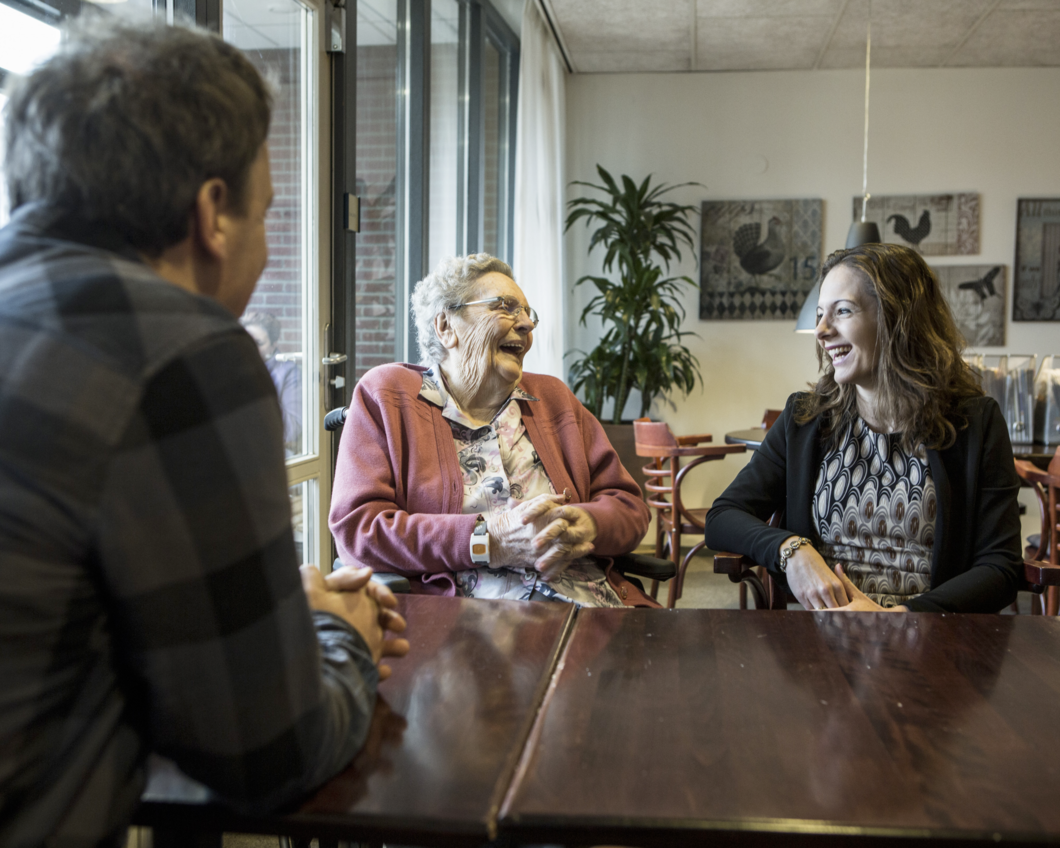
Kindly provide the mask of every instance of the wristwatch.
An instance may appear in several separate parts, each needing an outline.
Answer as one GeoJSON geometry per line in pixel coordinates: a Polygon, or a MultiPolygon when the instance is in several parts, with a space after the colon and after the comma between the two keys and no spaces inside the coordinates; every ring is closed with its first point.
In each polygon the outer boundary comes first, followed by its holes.
{"type": "Polygon", "coordinates": [[[779,562],[779,571],[786,572],[788,561],[794,554],[796,550],[804,545],[812,545],[812,541],[805,537],[800,537],[787,544],[782,546],[779,552],[780,561],[779,562]]]}
{"type": "Polygon", "coordinates": [[[485,519],[479,515],[470,539],[470,551],[472,563],[476,565],[490,565],[490,540],[485,519]]]}

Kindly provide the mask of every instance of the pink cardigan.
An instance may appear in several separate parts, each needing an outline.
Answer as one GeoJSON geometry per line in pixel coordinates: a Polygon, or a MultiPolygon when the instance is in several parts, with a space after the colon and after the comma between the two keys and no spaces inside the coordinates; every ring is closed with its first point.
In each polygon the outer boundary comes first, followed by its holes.
{"type": "MultiPolygon", "coordinates": [[[[340,443],[329,521],[342,560],[360,562],[380,571],[402,573],[410,578],[415,592],[455,595],[453,572],[470,568],[469,541],[477,516],[462,514],[463,481],[450,428],[438,407],[419,398],[424,367],[393,363],[372,369],[357,383],[340,443]]],[[[520,401],[523,419],[531,442],[557,492],[569,489],[575,493],[572,502],[592,514],[598,527],[595,554],[604,557],[630,552],[643,540],[651,517],[635,481],[622,466],[598,422],[558,378],[524,373],[520,386],[539,401],[520,401]]],[[[626,604],[654,604],[608,566],[608,578],[626,604]]]]}

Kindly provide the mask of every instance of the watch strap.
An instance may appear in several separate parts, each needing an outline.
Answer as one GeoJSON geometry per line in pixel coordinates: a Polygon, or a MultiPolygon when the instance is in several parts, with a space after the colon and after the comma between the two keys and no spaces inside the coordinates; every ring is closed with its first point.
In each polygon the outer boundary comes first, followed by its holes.
{"type": "Polygon", "coordinates": [[[485,519],[480,514],[470,537],[470,553],[472,563],[476,565],[490,565],[490,540],[485,519]]]}

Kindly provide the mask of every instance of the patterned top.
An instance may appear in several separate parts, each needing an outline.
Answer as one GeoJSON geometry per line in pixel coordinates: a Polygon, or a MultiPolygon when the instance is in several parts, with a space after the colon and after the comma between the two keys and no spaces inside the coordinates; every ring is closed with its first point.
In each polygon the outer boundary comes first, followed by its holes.
{"type": "Polygon", "coordinates": [[[815,486],[813,517],[822,541],[820,553],[831,568],[840,563],[852,582],[872,600],[884,607],[897,606],[930,589],[932,548],[936,529],[937,505],[936,492],[923,445],[911,456],[902,451],[899,434],[877,434],[859,417],[846,433],[838,449],[825,456],[815,486]]]}
{"type": "MultiPolygon", "coordinates": [[[[538,400],[517,387],[488,426],[475,427],[456,405],[436,371],[433,367],[424,374],[420,397],[440,408],[451,429],[464,483],[463,514],[480,514],[486,519],[507,512],[523,501],[545,494],[557,494],[530,440],[523,422],[519,401],[534,402],[538,400]]],[[[624,607],[623,603],[607,581],[603,570],[593,558],[583,557],[573,562],[560,577],[546,583],[533,568],[496,568],[481,566],[455,572],[458,594],[468,597],[521,600],[528,600],[535,591],[548,598],[591,607],[624,607]]]]}
{"type": "Polygon", "coordinates": [[[349,625],[328,613],[309,613],[297,568],[282,447],[282,424],[275,389],[251,338],[222,306],[163,281],[138,259],[80,244],[50,229],[44,211],[24,206],[0,235],[0,566],[0,845],[96,845],[121,834],[140,800],[149,748],[173,759],[187,773],[236,803],[270,806],[294,799],[346,765],[367,735],[378,677],[367,646],[349,625]]]}

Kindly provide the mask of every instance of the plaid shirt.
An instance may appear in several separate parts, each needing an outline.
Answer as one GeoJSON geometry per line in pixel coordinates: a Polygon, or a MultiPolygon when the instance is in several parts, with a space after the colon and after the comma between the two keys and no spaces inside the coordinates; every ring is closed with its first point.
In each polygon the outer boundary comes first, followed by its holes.
{"type": "Polygon", "coordinates": [[[44,209],[22,208],[0,235],[0,846],[96,844],[121,832],[139,801],[149,749],[173,759],[185,772],[236,804],[255,808],[278,805],[305,792],[347,765],[366,737],[378,676],[364,641],[340,619],[308,610],[297,569],[282,448],[282,424],[275,389],[252,340],[221,306],[163,281],[140,261],[50,233],[44,209]]]}

